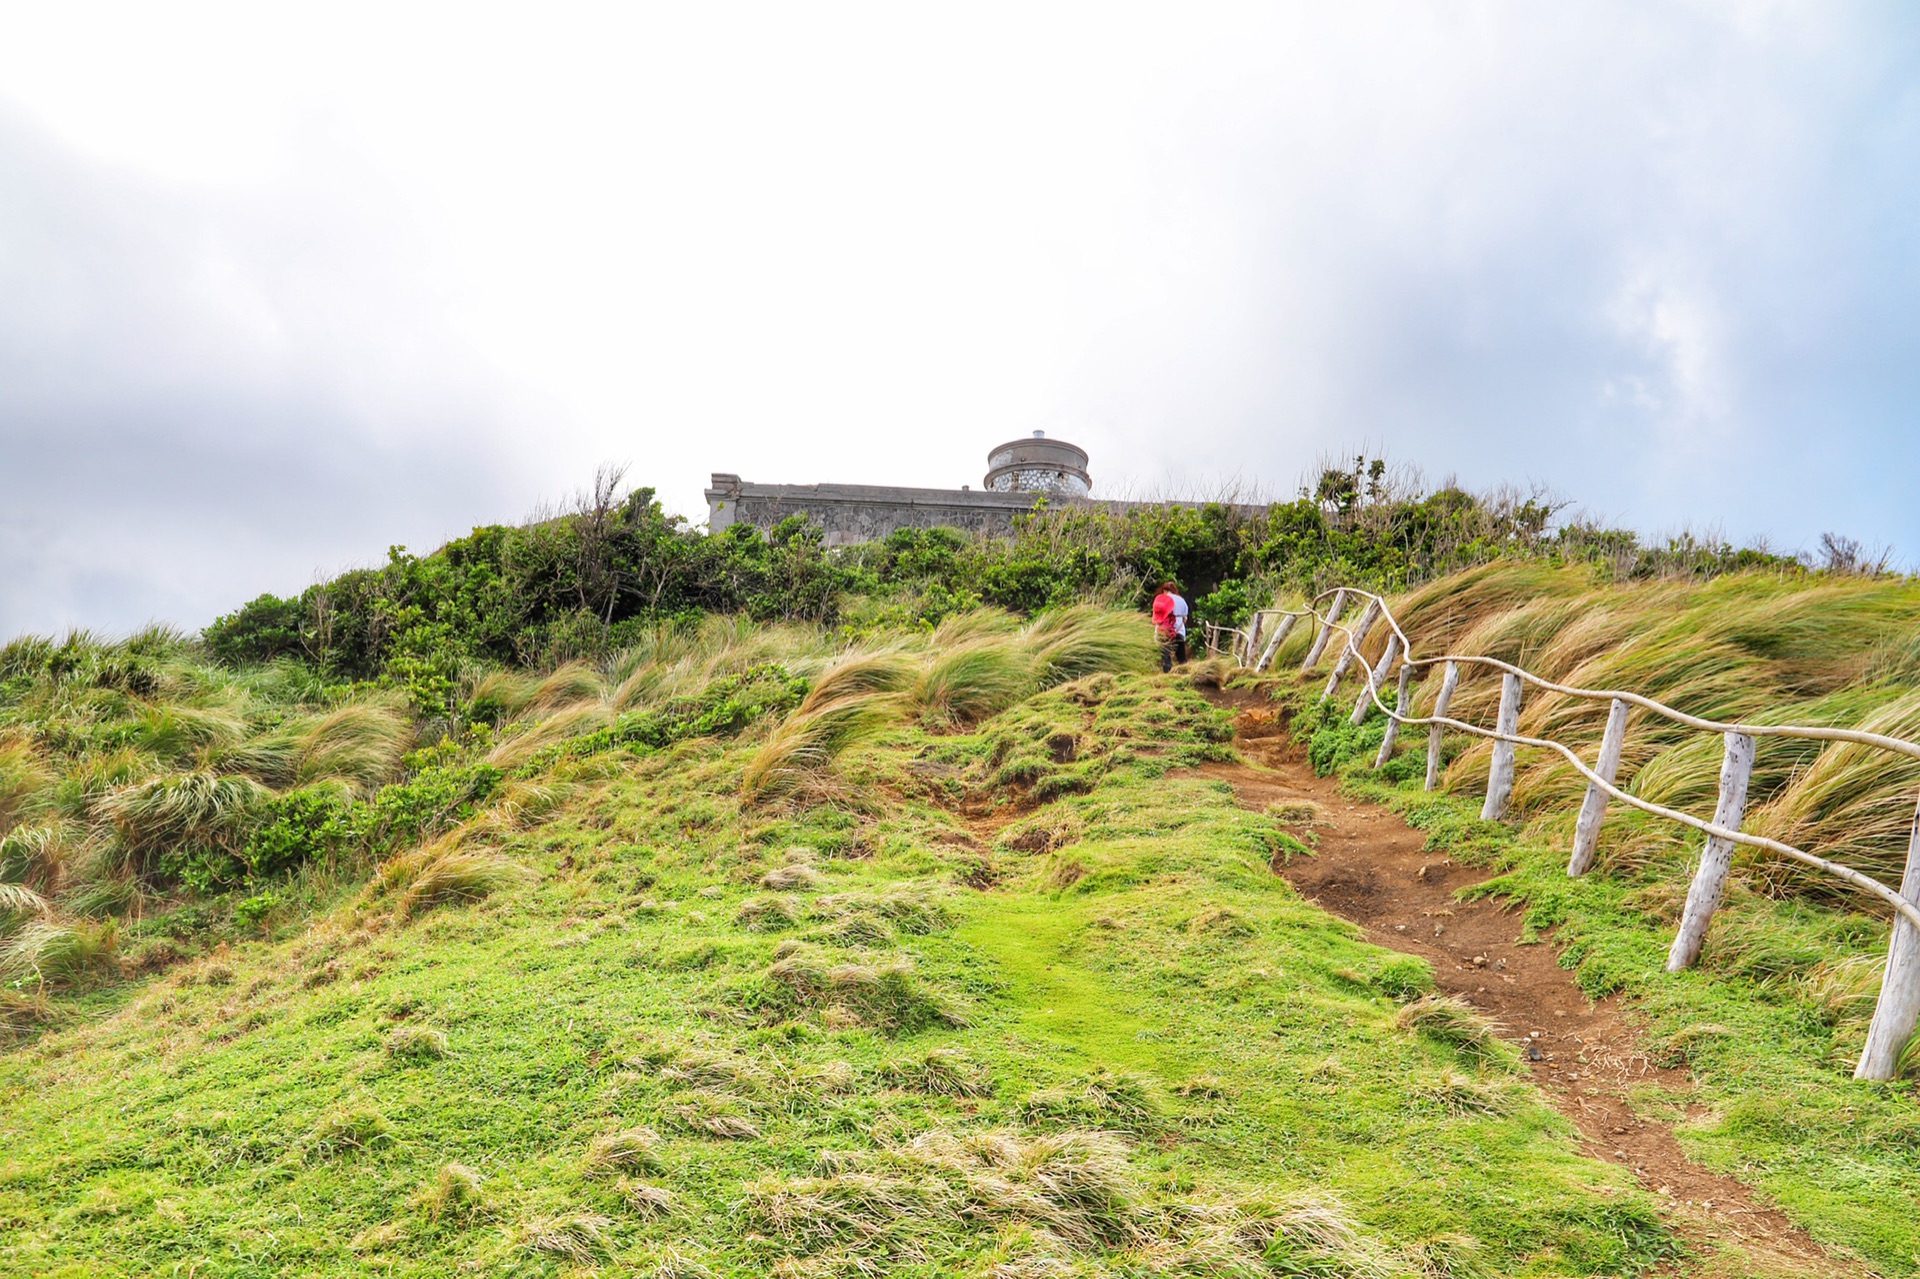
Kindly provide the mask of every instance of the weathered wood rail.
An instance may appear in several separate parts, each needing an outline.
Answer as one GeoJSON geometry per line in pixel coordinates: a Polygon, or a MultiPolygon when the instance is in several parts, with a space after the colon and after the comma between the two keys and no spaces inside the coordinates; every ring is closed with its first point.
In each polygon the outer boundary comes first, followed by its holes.
{"type": "Polygon", "coordinates": [[[1778,737],[1859,744],[1920,760],[1920,744],[1862,730],[1815,726],[1729,723],[1693,716],[1631,691],[1580,688],[1549,680],[1499,659],[1462,653],[1418,658],[1384,597],[1348,586],[1324,592],[1302,610],[1260,609],[1244,629],[1206,625],[1208,648],[1258,672],[1269,668],[1286,638],[1304,618],[1316,629],[1300,669],[1303,676],[1318,667],[1336,634],[1343,637],[1321,699],[1335,697],[1346,674],[1358,663],[1366,678],[1349,720],[1357,726],[1376,710],[1388,716],[1387,732],[1375,761],[1376,768],[1391,758],[1401,726],[1429,727],[1425,789],[1437,788],[1443,731],[1454,731],[1494,741],[1482,818],[1504,818],[1510,800],[1518,746],[1545,750],[1563,757],[1588,783],[1572,844],[1567,874],[1578,877],[1591,869],[1608,803],[1618,802],[1698,831],[1706,837],[1666,965],[1674,973],[1697,962],[1714,913],[1721,904],[1735,846],[1745,845],[1800,863],[1875,897],[1894,912],[1888,958],[1879,999],[1854,1077],[1871,1081],[1891,1080],[1920,1017],[1920,803],[1916,807],[1902,883],[1898,891],[1859,871],[1769,838],[1740,831],[1759,738],[1778,737]],[[1724,739],[1717,807],[1711,821],[1628,794],[1615,779],[1634,709],[1724,739]],[[1518,733],[1521,702],[1528,688],[1565,697],[1609,703],[1608,724],[1591,767],[1564,743],[1518,733]],[[1446,714],[1464,673],[1475,670],[1501,676],[1501,694],[1493,728],[1472,724],[1446,714]],[[1414,682],[1437,669],[1442,676],[1430,714],[1413,716],[1414,682]],[[1369,666],[1361,656],[1362,647],[1380,624],[1388,631],[1380,659],[1369,666]],[[1380,696],[1388,678],[1398,675],[1391,707],[1380,696]],[[1362,610],[1350,624],[1341,619],[1357,600],[1362,610]]]}

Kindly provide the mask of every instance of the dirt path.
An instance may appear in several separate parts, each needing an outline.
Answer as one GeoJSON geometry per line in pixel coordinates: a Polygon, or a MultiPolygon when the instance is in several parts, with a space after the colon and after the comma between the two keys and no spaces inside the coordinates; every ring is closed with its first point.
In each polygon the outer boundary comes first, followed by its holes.
{"type": "Polygon", "coordinates": [[[1520,916],[1497,901],[1459,902],[1455,892],[1490,875],[1422,850],[1425,838],[1389,810],[1344,799],[1333,780],[1317,777],[1270,713],[1231,696],[1223,702],[1237,710],[1238,747],[1252,764],[1217,764],[1202,771],[1233,785],[1240,803],[1255,810],[1285,799],[1312,799],[1328,813],[1316,854],[1278,869],[1307,899],[1366,928],[1373,942],[1430,960],[1439,989],[1467,1000],[1494,1018],[1510,1038],[1525,1045],[1536,1083],[1580,1131],[1584,1154],[1631,1168],[1643,1186],[1670,1200],[1672,1222],[1691,1243],[1695,1256],[1673,1273],[1865,1276],[1874,1273],[1858,1263],[1834,1257],[1738,1182],[1687,1160],[1669,1127],[1637,1116],[1626,1097],[1634,1085],[1652,1084],[1683,1094],[1692,1087],[1686,1071],[1661,1067],[1648,1057],[1614,999],[1590,1002],[1561,967],[1551,944],[1519,945],[1520,916]]]}

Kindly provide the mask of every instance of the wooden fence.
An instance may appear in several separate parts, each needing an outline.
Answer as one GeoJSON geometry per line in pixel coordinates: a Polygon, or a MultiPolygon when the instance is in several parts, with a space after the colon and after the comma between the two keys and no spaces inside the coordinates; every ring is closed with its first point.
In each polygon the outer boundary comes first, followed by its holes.
{"type": "Polygon", "coordinates": [[[1320,594],[1305,610],[1258,610],[1244,630],[1207,624],[1207,645],[1255,671],[1268,670],[1287,636],[1303,619],[1316,629],[1299,671],[1304,675],[1319,667],[1335,635],[1342,637],[1321,700],[1334,698],[1356,664],[1365,678],[1349,720],[1358,726],[1376,709],[1388,717],[1387,731],[1374,763],[1379,768],[1393,755],[1401,726],[1428,727],[1425,789],[1437,787],[1443,731],[1450,730],[1494,741],[1482,819],[1499,820],[1507,812],[1514,776],[1516,747],[1525,746],[1558,753],[1588,781],[1573,840],[1567,874],[1578,877],[1591,868],[1608,802],[1616,801],[1701,832],[1706,838],[1666,965],[1670,973],[1692,966],[1699,957],[1713,915],[1721,903],[1735,845],[1744,845],[1798,862],[1871,895],[1894,912],[1887,964],[1874,1016],[1854,1077],[1864,1080],[1890,1081],[1920,1016],[1920,805],[1916,808],[1902,884],[1898,891],[1858,871],[1768,838],[1741,832],[1758,738],[1779,737],[1855,743],[1920,760],[1920,744],[1857,729],[1727,723],[1692,716],[1634,692],[1580,688],[1557,683],[1495,658],[1459,654],[1417,658],[1384,597],[1362,590],[1343,587],[1320,594]],[[1717,807],[1710,821],[1630,795],[1614,782],[1633,708],[1724,739],[1717,807]],[[1607,723],[1597,757],[1590,766],[1565,744],[1516,732],[1522,698],[1529,687],[1565,697],[1610,703],[1607,723]],[[1465,672],[1499,674],[1502,694],[1492,728],[1448,717],[1447,710],[1465,672]],[[1414,682],[1438,669],[1442,674],[1429,715],[1414,716],[1414,682]],[[1369,665],[1360,654],[1372,631],[1383,624],[1387,633],[1381,657],[1369,665]],[[1380,696],[1389,678],[1397,681],[1392,706],[1380,696]],[[1341,620],[1356,601],[1362,606],[1353,622],[1341,620]]]}

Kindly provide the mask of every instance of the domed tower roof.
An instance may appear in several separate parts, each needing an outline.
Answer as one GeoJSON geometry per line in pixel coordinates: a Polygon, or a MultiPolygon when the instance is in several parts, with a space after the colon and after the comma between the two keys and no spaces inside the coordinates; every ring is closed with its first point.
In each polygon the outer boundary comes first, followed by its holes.
{"type": "Polygon", "coordinates": [[[989,491],[1057,493],[1085,497],[1090,491],[1090,478],[1087,468],[1089,457],[1083,449],[1061,440],[1048,439],[1043,431],[1036,430],[1028,437],[997,446],[989,454],[989,470],[983,482],[989,491]]]}

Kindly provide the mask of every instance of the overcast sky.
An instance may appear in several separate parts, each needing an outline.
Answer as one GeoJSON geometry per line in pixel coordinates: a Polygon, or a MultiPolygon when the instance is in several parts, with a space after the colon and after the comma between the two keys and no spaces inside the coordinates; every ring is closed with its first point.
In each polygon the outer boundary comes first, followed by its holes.
{"type": "Polygon", "coordinates": [[[1920,11],[1908,2],[1003,5],[103,5],[34,2],[0,9],[0,633],[203,623],[250,597],[525,514],[614,461],[696,519],[711,470],[764,481],[978,484],[990,445],[1041,428],[1089,448],[1096,492],[1210,489],[1236,478],[1288,497],[1318,454],[1368,449],[1473,486],[1537,480],[1600,516],[1658,534],[1688,524],[1796,550],[1832,528],[1920,561],[1920,11]]]}

